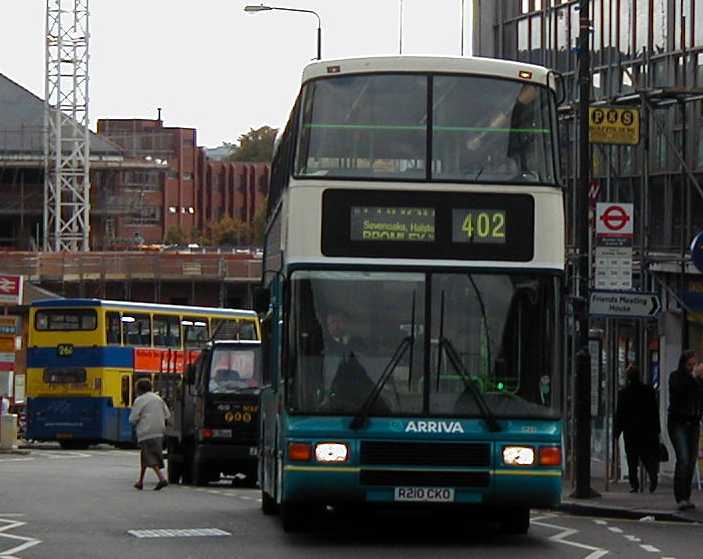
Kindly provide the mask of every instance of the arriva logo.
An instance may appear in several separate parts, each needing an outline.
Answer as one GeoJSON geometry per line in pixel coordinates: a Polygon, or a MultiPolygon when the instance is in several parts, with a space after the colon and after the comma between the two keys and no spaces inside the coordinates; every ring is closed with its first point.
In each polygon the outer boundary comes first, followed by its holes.
{"type": "Polygon", "coordinates": [[[464,433],[461,423],[454,421],[409,421],[405,428],[405,432],[430,433],[464,433]]]}

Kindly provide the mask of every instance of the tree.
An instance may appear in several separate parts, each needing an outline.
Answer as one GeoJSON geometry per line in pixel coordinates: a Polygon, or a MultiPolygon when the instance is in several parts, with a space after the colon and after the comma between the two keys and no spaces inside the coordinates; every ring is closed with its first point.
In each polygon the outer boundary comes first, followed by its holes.
{"type": "Polygon", "coordinates": [[[212,226],[210,230],[210,238],[213,245],[230,245],[237,246],[249,243],[250,235],[250,227],[244,221],[226,216],[221,219],[212,226]]]}
{"type": "Polygon", "coordinates": [[[247,133],[239,136],[238,141],[238,145],[224,144],[233,147],[233,152],[227,159],[231,161],[262,162],[270,162],[272,158],[274,141],[278,130],[268,126],[264,126],[258,129],[252,129],[247,133]]]}
{"type": "Polygon", "coordinates": [[[182,229],[177,225],[173,225],[169,227],[169,228],[164,238],[164,243],[167,244],[184,245],[186,242],[186,235],[182,229]]]}
{"type": "Polygon", "coordinates": [[[251,229],[252,240],[252,244],[261,247],[263,246],[265,237],[266,217],[266,208],[267,204],[265,200],[261,207],[256,211],[251,229]]]}

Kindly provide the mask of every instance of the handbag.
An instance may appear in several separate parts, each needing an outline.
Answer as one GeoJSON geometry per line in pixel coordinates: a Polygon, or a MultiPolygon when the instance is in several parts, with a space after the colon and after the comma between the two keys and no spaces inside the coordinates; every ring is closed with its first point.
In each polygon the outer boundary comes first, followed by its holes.
{"type": "Polygon", "coordinates": [[[668,450],[665,444],[659,441],[658,446],[658,454],[659,462],[665,462],[669,461],[669,455],[668,450]]]}

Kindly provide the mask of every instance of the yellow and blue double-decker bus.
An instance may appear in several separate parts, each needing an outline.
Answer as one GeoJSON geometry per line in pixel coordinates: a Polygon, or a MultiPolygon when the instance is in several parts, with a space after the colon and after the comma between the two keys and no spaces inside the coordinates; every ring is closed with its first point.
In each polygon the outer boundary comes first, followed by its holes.
{"type": "Polygon", "coordinates": [[[195,360],[200,348],[217,332],[225,332],[230,339],[259,340],[259,323],[254,311],[88,299],[58,299],[38,301],[32,304],[29,314],[27,365],[27,439],[41,441],[59,441],[65,448],[78,448],[102,441],[119,445],[133,443],[133,434],[127,418],[135,395],[135,382],[141,378],[149,378],[164,397],[175,387],[186,366],[195,360]]]}
{"type": "Polygon", "coordinates": [[[314,62],[304,70],[302,87],[286,127],[277,142],[272,168],[262,290],[257,297],[257,310],[268,312],[262,319],[265,385],[261,398],[260,476],[263,513],[280,512],[285,530],[295,529],[325,507],[435,507],[493,515],[509,533],[524,533],[529,529],[531,507],[551,507],[560,501],[562,468],[563,280],[565,267],[564,198],[559,176],[555,83],[548,69],[516,62],[474,58],[387,56],[314,62]]]}

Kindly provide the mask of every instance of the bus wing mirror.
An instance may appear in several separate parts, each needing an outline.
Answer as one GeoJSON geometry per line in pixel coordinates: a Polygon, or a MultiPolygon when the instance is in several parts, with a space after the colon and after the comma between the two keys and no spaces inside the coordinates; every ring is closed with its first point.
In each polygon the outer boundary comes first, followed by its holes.
{"type": "Polygon", "coordinates": [[[264,314],[268,311],[270,304],[270,290],[267,288],[257,287],[254,293],[254,310],[259,314],[264,314]]]}
{"type": "Polygon", "coordinates": [[[191,363],[187,365],[184,377],[185,384],[189,385],[193,385],[195,380],[195,365],[191,363]]]}

